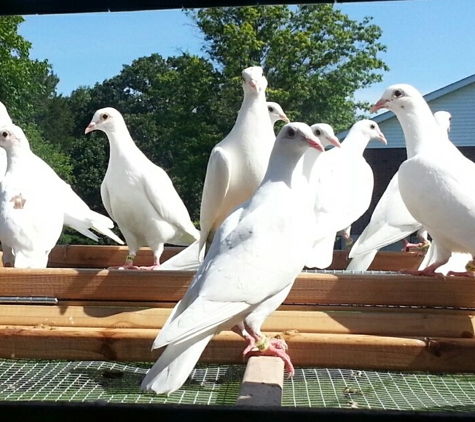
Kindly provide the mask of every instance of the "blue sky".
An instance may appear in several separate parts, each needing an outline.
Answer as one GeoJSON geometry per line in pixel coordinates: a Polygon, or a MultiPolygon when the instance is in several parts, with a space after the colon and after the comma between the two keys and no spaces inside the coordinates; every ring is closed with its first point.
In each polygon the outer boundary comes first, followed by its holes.
{"type": "MultiPolygon", "coordinates": [[[[156,53],[165,57],[180,54],[184,51],[200,55],[201,36],[189,18],[180,10],[57,15],[24,16],[26,20],[20,27],[20,34],[33,44],[31,57],[41,59],[48,59],[60,80],[58,91],[66,95],[80,86],[92,86],[96,83],[117,75],[125,64],[130,64],[134,59],[156,53]]],[[[381,41],[389,50],[380,56],[389,66],[391,70],[385,74],[383,82],[358,93],[358,98],[373,102],[377,100],[387,86],[394,83],[409,83],[415,86],[424,94],[439,88],[475,73],[475,0],[406,0],[338,4],[335,6],[357,21],[366,16],[373,16],[373,22],[383,29],[381,41]]]]}

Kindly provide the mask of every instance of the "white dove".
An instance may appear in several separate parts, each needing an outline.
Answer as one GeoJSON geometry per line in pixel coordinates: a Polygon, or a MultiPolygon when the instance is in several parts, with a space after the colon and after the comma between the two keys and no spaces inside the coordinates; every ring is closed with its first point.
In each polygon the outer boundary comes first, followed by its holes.
{"type": "Polygon", "coordinates": [[[132,140],[122,115],[115,108],[108,107],[96,111],[90,123],[85,130],[86,134],[94,130],[101,130],[107,135],[110,145],[110,155],[107,170],[101,185],[101,195],[104,206],[111,218],[116,222],[126,241],[129,251],[126,261],[120,268],[129,269],[139,269],[132,264],[139,247],[148,246],[152,249],[154,257],[153,265],[149,267],[140,267],[140,269],[157,269],[160,264],[160,258],[164,249],[164,244],[188,245],[199,238],[199,232],[192,223],[188,212],[166,172],[147,158],[132,140]]]}
{"type": "Polygon", "coordinates": [[[277,121],[284,121],[285,123],[289,123],[290,121],[280,105],[276,102],[268,102],[266,103],[269,114],[269,116],[271,120],[271,124],[274,126],[277,121]]]}
{"type": "MultiPolygon", "coordinates": [[[[416,231],[421,242],[418,244],[412,244],[406,241],[404,247],[405,251],[411,248],[423,248],[430,245],[428,238],[427,230],[411,215],[403,201],[399,191],[398,173],[396,172],[377,204],[371,217],[370,221],[353,246],[348,257],[352,259],[346,270],[353,270],[364,271],[368,269],[374,259],[378,250],[384,247],[403,239],[416,231]]],[[[447,134],[450,129],[451,114],[445,111],[437,111],[434,116],[444,136],[448,138],[447,134]]],[[[412,151],[408,151],[408,157],[411,152],[412,151]]]]}
{"type": "Polygon", "coordinates": [[[266,102],[265,93],[267,81],[260,66],[248,67],[242,71],[242,85],[244,92],[244,98],[235,123],[229,134],[212,149],[209,159],[203,188],[200,212],[200,240],[199,245],[200,257],[204,256],[205,248],[211,243],[215,233],[226,217],[239,205],[251,197],[262,180],[267,168],[271,151],[275,141],[275,136],[266,102]]]}
{"type": "MultiPolygon", "coordinates": [[[[475,164],[464,156],[451,142],[447,142],[447,137],[439,127],[428,105],[420,93],[412,85],[399,84],[388,87],[380,100],[371,108],[372,112],[384,107],[394,112],[402,127],[405,137],[407,150],[413,152],[413,156],[401,164],[398,173],[399,188],[401,196],[408,210],[428,231],[432,238],[432,263],[425,268],[415,271],[403,271],[407,273],[426,275],[438,275],[436,270],[447,262],[453,252],[469,253],[473,257],[475,250],[475,199],[471,182],[475,176],[475,164]]],[[[467,265],[467,271],[456,275],[474,276],[472,260],[467,265]]],[[[454,274],[449,271],[448,275],[454,274]]]]}
{"type": "Polygon", "coordinates": [[[11,124],[1,127],[0,132],[0,147],[6,151],[7,157],[7,170],[0,186],[0,236],[3,245],[11,250],[14,256],[14,266],[18,268],[46,268],[49,254],[51,250],[55,245],[62,231],[64,216],[62,192],[57,191],[56,174],[51,168],[38,165],[38,161],[30,150],[29,143],[21,128],[15,125],[11,124]]]}
{"type": "Polygon", "coordinates": [[[369,207],[372,195],[374,182],[373,172],[363,155],[364,150],[371,139],[378,139],[386,145],[387,141],[376,122],[369,120],[362,120],[357,122],[352,126],[340,148],[334,148],[319,158],[314,168],[312,178],[317,187],[318,195],[315,208],[319,228],[316,234],[314,250],[306,265],[310,268],[326,268],[332,263],[335,238],[338,231],[346,229],[364,213],[369,207]]]}
{"type": "Polygon", "coordinates": [[[261,184],[250,199],[239,207],[226,219],[217,232],[203,263],[182,300],[177,304],[167,322],[153,344],[153,349],[165,347],[160,357],[148,372],[141,385],[143,390],[159,393],[170,393],[181,387],[192,370],[213,335],[243,322],[247,331],[252,338],[248,347],[256,346],[264,354],[282,356],[291,375],[293,370],[290,360],[283,347],[284,341],[271,341],[260,332],[262,321],[278,307],[304,265],[306,256],[313,243],[313,227],[315,223],[312,188],[309,182],[310,174],[301,163],[302,156],[309,146],[324,151],[308,126],[302,123],[291,123],[284,126],[279,133],[269,163],[268,169],[261,184]]]}

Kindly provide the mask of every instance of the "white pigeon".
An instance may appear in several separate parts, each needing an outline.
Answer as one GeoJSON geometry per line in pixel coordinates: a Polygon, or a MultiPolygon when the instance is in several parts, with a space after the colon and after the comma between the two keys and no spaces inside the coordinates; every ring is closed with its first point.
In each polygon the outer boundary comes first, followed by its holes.
{"type": "Polygon", "coordinates": [[[199,238],[199,232],[192,223],[187,209],[176,191],[170,178],[164,170],[150,161],[136,145],[130,135],[122,115],[115,108],[108,107],[96,111],[90,123],[85,130],[86,134],[94,130],[101,130],[107,135],[110,146],[110,155],[107,170],[101,185],[101,195],[104,206],[111,218],[116,222],[126,241],[129,252],[125,263],[118,268],[139,269],[132,264],[139,248],[146,245],[152,249],[154,257],[153,265],[149,267],[140,267],[140,269],[157,269],[160,264],[160,258],[163,252],[165,243],[180,245],[189,245],[199,238]]]}
{"type": "Polygon", "coordinates": [[[284,121],[285,123],[289,123],[290,121],[280,105],[276,102],[268,102],[266,103],[269,114],[271,120],[271,124],[274,126],[277,121],[284,121]]]}
{"type": "MultiPolygon", "coordinates": [[[[199,258],[199,242],[195,242],[187,248],[169,259],[160,266],[159,270],[167,270],[196,271],[200,266],[202,261],[199,258]]],[[[282,108],[277,102],[266,102],[268,113],[273,127],[276,122],[281,120],[289,124],[289,120],[282,108]]],[[[324,129],[328,131],[328,128],[324,129]]]]}
{"type": "Polygon", "coordinates": [[[266,102],[265,93],[267,86],[267,81],[260,66],[248,67],[242,71],[242,85],[244,93],[244,98],[235,123],[228,135],[212,149],[209,159],[203,188],[200,212],[200,240],[199,244],[200,258],[204,255],[205,250],[211,243],[215,233],[223,221],[236,207],[250,198],[258,187],[266,171],[271,151],[275,141],[275,135],[266,102]]]}
{"type": "Polygon", "coordinates": [[[19,268],[46,268],[49,254],[51,250],[55,245],[62,231],[64,215],[62,194],[55,189],[57,175],[50,167],[38,166],[38,162],[30,149],[28,140],[20,127],[12,124],[1,127],[0,132],[0,147],[7,152],[7,170],[0,186],[0,236],[3,245],[11,250],[14,256],[14,267],[19,268]]]}
{"type": "MultiPolygon", "coordinates": [[[[395,173],[375,208],[368,224],[354,244],[348,257],[352,259],[346,270],[363,271],[367,270],[373,261],[379,249],[404,239],[412,233],[416,231],[420,240],[420,244],[412,244],[405,242],[404,250],[412,248],[425,248],[430,245],[428,238],[427,230],[411,215],[403,201],[399,191],[398,172],[395,173]]],[[[450,129],[451,116],[449,112],[443,111],[437,111],[434,116],[442,132],[440,133],[448,138],[447,134],[450,129]]],[[[413,153],[408,149],[408,159],[413,153]]]]}
{"type": "Polygon", "coordinates": [[[140,384],[142,389],[160,394],[173,392],[183,385],[213,335],[243,323],[252,339],[249,346],[255,346],[264,354],[281,356],[286,362],[286,367],[291,375],[293,371],[290,359],[283,348],[283,341],[269,339],[260,332],[261,325],[265,318],[279,306],[276,296],[282,301],[305,263],[305,257],[313,242],[312,229],[315,223],[313,208],[314,203],[310,181],[310,174],[301,163],[302,154],[310,147],[324,150],[305,123],[291,123],[284,126],[279,133],[263,181],[250,199],[240,206],[226,219],[217,232],[203,263],[183,298],[175,307],[167,322],[153,343],[153,349],[166,348],[140,384]]]}
{"type": "MultiPolygon", "coordinates": [[[[97,235],[89,229],[93,229],[120,244],[125,243],[111,230],[114,226],[111,219],[92,210],[88,206],[72,189],[70,185],[65,182],[56,174],[55,181],[55,188],[62,197],[62,202],[64,210],[64,225],[77,231],[87,237],[97,242],[99,239],[97,235]]],[[[15,258],[11,250],[2,244],[3,253],[2,258],[3,266],[13,266],[15,258]]],[[[11,125],[12,121],[4,105],[0,101],[0,127],[7,125],[11,125]]],[[[50,166],[35,154],[32,154],[31,159],[36,161],[35,165],[39,168],[45,168],[46,173],[51,171],[50,166]]],[[[2,154],[0,154],[0,175],[2,175],[2,167],[4,164],[6,170],[6,157],[4,149],[0,149],[0,153],[4,153],[5,164],[3,160],[2,154]]]]}
{"type": "Polygon", "coordinates": [[[332,263],[334,244],[337,232],[346,229],[364,213],[369,207],[373,191],[374,181],[373,171],[364,158],[363,153],[370,139],[378,139],[386,145],[387,141],[376,122],[369,120],[362,120],[357,122],[352,126],[340,148],[334,148],[323,155],[318,159],[313,171],[312,178],[318,189],[318,196],[315,205],[315,211],[319,228],[316,236],[314,249],[306,265],[310,268],[326,268],[332,263]]]}
{"type": "MultiPolygon", "coordinates": [[[[447,142],[447,137],[439,127],[428,105],[420,93],[411,85],[399,84],[388,87],[380,99],[372,108],[372,112],[382,108],[387,108],[395,113],[403,129],[407,149],[413,151],[413,156],[401,164],[398,172],[399,188],[403,200],[408,210],[428,231],[432,238],[432,263],[425,268],[415,271],[403,271],[408,273],[424,275],[438,275],[436,270],[447,262],[453,252],[469,253],[473,257],[475,250],[475,199],[471,182],[475,176],[475,163],[465,157],[451,142],[447,142]]],[[[473,260],[467,264],[467,270],[457,275],[473,276],[473,260]]],[[[453,274],[449,270],[448,275],[453,274]]]]}
{"type": "MultiPolygon", "coordinates": [[[[1,101],[0,103],[0,127],[13,124],[13,123],[5,106],[1,101]]],[[[7,166],[7,162],[6,153],[4,149],[0,147],[0,183],[5,174],[7,166]]]]}

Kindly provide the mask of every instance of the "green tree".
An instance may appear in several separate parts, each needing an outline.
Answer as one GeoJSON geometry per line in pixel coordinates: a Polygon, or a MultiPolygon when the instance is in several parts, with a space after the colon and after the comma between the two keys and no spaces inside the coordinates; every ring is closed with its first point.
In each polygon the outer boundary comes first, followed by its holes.
{"type": "MultiPolygon", "coordinates": [[[[382,33],[379,27],[371,23],[371,18],[365,18],[360,22],[354,21],[330,4],[294,6],[242,7],[212,8],[187,11],[204,35],[205,44],[203,50],[228,80],[238,77],[242,69],[251,65],[261,65],[269,81],[268,98],[279,102],[292,119],[313,123],[326,121],[339,130],[347,128],[357,118],[358,110],[368,106],[354,101],[354,92],[381,80],[381,72],[389,69],[377,55],[387,49],[378,40],[382,33]]],[[[241,95],[234,84],[227,96],[235,108],[241,95]]]]}

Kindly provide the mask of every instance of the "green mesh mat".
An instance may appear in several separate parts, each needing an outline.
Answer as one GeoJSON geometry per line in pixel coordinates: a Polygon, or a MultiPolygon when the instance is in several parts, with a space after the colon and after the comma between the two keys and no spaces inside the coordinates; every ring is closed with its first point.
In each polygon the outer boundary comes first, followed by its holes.
{"type": "MultiPolygon", "coordinates": [[[[101,401],[113,403],[165,403],[206,405],[233,404],[237,401],[245,365],[199,365],[182,388],[168,396],[158,396],[154,394],[141,392],[139,385],[151,363],[120,363],[91,361],[80,362],[27,360],[9,360],[0,360],[0,401],[41,401],[86,402],[101,401]]],[[[360,371],[344,369],[296,368],[296,374],[292,379],[285,378],[282,405],[296,407],[429,411],[447,412],[445,411],[475,412],[475,374],[439,374],[374,371],[360,371]]]]}

